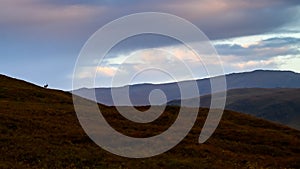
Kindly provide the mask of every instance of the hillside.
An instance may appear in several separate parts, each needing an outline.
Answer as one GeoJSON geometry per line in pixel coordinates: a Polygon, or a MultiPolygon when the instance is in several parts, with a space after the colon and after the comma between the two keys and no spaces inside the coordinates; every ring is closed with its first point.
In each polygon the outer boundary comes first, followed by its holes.
{"type": "MultiPolygon", "coordinates": [[[[255,70],[257,71],[228,74],[226,75],[227,87],[228,89],[245,88],[300,88],[300,74],[295,72],[287,71],[263,70],[255,70]]],[[[176,100],[181,98],[180,92],[177,83],[167,83],[165,84],[139,84],[116,88],[102,88],[90,89],[84,88],[74,91],[76,94],[85,98],[93,98],[94,90],[96,94],[97,102],[107,105],[112,105],[119,106],[114,104],[111,93],[111,89],[115,90],[119,93],[119,91],[127,87],[131,90],[129,90],[130,97],[132,104],[136,106],[143,105],[149,105],[149,101],[148,97],[151,91],[155,89],[161,89],[165,94],[168,101],[176,100]]],[[[197,81],[199,93],[193,97],[199,96],[203,96],[211,93],[210,79],[198,79],[197,81]]],[[[188,89],[191,85],[191,81],[178,82],[188,89]]],[[[217,78],[216,76],[211,78],[217,78]]],[[[194,93],[194,91],[191,92],[194,93]]]]}
{"type": "MultiPolygon", "coordinates": [[[[244,89],[232,89],[227,92],[226,104],[225,109],[231,110],[245,113],[253,115],[257,117],[280,123],[300,130],[300,88],[276,88],[272,89],[260,88],[246,88],[244,89]]],[[[211,100],[211,96],[207,95],[200,98],[200,103],[201,107],[209,107],[211,100]]],[[[180,100],[175,100],[168,103],[170,105],[180,105],[180,100]]],[[[193,105],[194,99],[188,99],[187,104],[193,105]]]]}
{"type": "MultiPolygon", "coordinates": [[[[199,114],[196,123],[186,138],[173,149],[165,153],[151,158],[139,159],[129,159],[110,154],[99,147],[89,139],[80,126],[75,114],[70,93],[61,91],[42,88],[26,82],[0,75],[0,148],[0,168],[119,168],[139,169],[144,168],[173,168],[254,168],[300,168],[300,132],[296,130],[247,115],[226,110],[219,126],[210,139],[203,144],[198,144],[198,137],[207,114],[208,109],[203,108],[199,109],[199,114]]],[[[117,130],[127,135],[138,137],[146,137],[164,131],[177,116],[178,107],[167,107],[164,113],[154,122],[146,124],[136,124],[129,121],[117,113],[114,107],[99,106],[108,122],[117,130]]],[[[148,107],[141,107],[138,109],[145,109],[148,107]]]]}

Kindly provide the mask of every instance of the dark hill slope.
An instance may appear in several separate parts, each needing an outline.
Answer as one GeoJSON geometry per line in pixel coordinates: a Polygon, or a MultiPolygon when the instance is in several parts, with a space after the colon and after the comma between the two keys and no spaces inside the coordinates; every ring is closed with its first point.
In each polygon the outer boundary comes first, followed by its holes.
{"type": "MultiPolygon", "coordinates": [[[[193,128],[185,139],[173,149],[163,154],[151,158],[141,159],[131,159],[119,157],[106,152],[91,141],[81,128],[76,117],[73,107],[71,95],[65,92],[42,88],[25,82],[0,75],[0,168],[123,168],[199,168],[300,168],[300,132],[296,130],[255,118],[251,116],[230,111],[226,111],[218,128],[211,138],[205,144],[198,144],[197,140],[207,113],[208,109],[199,109],[199,116],[193,128]]],[[[131,123],[118,114],[114,107],[107,107],[99,105],[108,122],[118,130],[132,136],[141,137],[153,135],[166,129],[175,118],[178,107],[168,107],[161,117],[152,123],[146,124],[137,124],[131,123]]],[[[145,109],[145,106],[138,109],[145,109]]]]}
{"type": "MultiPolygon", "coordinates": [[[[226,109],[245,113],[253,115],[257,117],[280,123],[300,130],[300,88],[276,88],[272,89],[260,88],[247,88],[243,89],[232,89],[227,92],[226,105],[226,109]]],[[[211,95],[201,96],[200,101],[201,107],[209,107],[211,100],[211,95]]],[[[180,100],[170,101],[168,105],[180,105],[180,100]]],[[[197,99],[188,99],[187,102],[192,106],[197,99]]]]}

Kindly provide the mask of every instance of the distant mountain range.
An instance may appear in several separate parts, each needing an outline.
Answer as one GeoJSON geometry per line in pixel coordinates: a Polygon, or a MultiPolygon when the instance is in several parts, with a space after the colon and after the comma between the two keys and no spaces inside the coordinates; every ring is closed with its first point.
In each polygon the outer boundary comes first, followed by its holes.
{"type": "MultiPolygon", "coordinates": [[[[90,89],[84,88],[72,91],[75,94],[89,99],[93,98],[93,94],[95,93],[97,102],[107,105],[115,105],[111,93],[111,89],[115,90],[119,95],[125,95],[121,92],[118,92],[125,88],[129,88],[129,94],[133,106],[149,105],[149,95],[152,90],[156,89],[160,89],[166,94],[167,102],[180,99],[181,97],[179,89],[178,84],[184,84],[187,88],[191,85],[191,81],[185,81],[183,82],[174,83],[158,84],[140,84],[127,86],[116,88],[100,88],[90,89]]],[[[290,71],[261,70],[258,70],[250,72],[236,73],[226,75],[227,87],[228,89],[247,88],[300,88],[300,74],[290,71]]],[[[196,81],[198,86],[199,93],[196,95],[203,96],[211,93],[210,78],[206,78],[204,79],[200,79],[196,81]]],[[[125,103],[119,105],[129,105],[125,103]]],[[[217,78],[216,76],[211,78],[217,78]]],[[[163,102],[158,104],[164,104],[163,102]]]]}
{"type": "MultiPolygon", "coordinates": [[[[275,88],[271,89],[261,88],[245,88],[243,89],[232,89],[227,92],[226,104],[225,109],[230,110],[241,112],[249,114],[265,119],[283,124],[300,130],[300,88],[275,88]]],[[[206,95],[201,97],[200,97],[200,107],[209,107],[211,100],[211,95],[206,95]]],[[[186,99],[185,102],[192,107],[196,104],[192,103],[199,100],[199,99],[186,99]]],[[[168,105],[180,106],[180,100],[169,101],[168,105]]]]}

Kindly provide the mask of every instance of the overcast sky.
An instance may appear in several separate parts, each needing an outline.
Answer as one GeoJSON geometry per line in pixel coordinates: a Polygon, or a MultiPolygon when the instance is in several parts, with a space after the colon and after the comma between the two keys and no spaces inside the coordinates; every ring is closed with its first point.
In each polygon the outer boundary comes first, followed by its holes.
{"type": "MultiPolygon", "coordinates": [[[[194,24],[207,35],[219,54],[226,73],[249,71],[257,69],[268,69],[300,71],[300,1],[296,0],[190,0],[183,1],[179,0],[131,0],[127,1],[119,0],[72,0],[0,0],[0,48],[1,54],[0,73],[42,85],[48,83],[50,87],[66,90],[71,90],[74,66],[78,55],[83,45],[93,33],[106,24],[122,16],[139,12],[161,12],[173,14],[183,18],[194,24]]],[[[188,60],[195,64],[191,65],[192,69],[198,70],[197,78],[207,77],[203,70],[202,66],[193,59],[193,54],[173,39],[166,37],[151,35],[141,35],[124,41],[113,49],[103,64],[97,67],[91,67],[85,71],[97,71],[97,86],[109,86],[111,78],[118,72],[118,68],[124,59],[132,57],[141,62],[132,62],[123,67],[127,71],[141,71],[139,63],[150,64],[156,63],[156,66],[166,66],[172,60],[170,54],[178,58],[188,60]],[[170,51],[167,55],[164,51],[170,51]]],[[[133,79],[132,83],[142,83],[146,82],[159,83],[173,81],[168,77],[158,72],[150,72],[133,79]]],[[[81,79],[89,75],[83,71],[81,79]]],[[[183,74],[181,80],[186,80],[189,78],[183,74]]]]}

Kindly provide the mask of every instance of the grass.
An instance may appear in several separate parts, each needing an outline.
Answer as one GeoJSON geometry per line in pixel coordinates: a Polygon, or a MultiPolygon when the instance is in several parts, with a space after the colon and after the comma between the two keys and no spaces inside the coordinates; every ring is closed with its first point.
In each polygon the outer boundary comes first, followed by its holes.
{"type": "MultiPolygon", "coordinates": [[[[219,126],[210,139],[203,144],[198,144],[198,138],[209,109],[200,108],[197,120],[193,128],[183,141],[172,149],[165,153],[154,157],[141,159],[132,159],[120,157],[107,152],[92,142],[82,129],[76,117],[73,106],[71,93],[43,88],[16,79],[0,76],[0,153],[0,168],[84,168],[131,168],[146,169],[175,168],[260,168],[300,168],[300,132],[296,130],[247,115],[226,110],[219,126]]],[[[178,107],[167,107],[164,113],[155,121],[147,124],[133,123],[117,113],[116,108],[98,105],[106,119],[116,130],[130,136],[139,137],[149,137],[165,131],[177,117],[178,107]]],[[[139,107],[140,110],[146,110],[148,107],[139,107]]]]}

